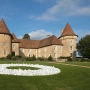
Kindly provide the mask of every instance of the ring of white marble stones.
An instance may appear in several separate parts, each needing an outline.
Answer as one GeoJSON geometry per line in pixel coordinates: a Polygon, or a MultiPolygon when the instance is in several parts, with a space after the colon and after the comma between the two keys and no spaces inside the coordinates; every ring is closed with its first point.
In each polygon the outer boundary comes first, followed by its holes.
{"type": "Polygon", "coordinates": [[[0,64],[0,74],[12,75],[25,76],[38,76],[42,75],[40,76],[47,75],[51,75],[60,73],[60,69],[56,68],[53,66],[48,66],[36,64],[0,64]],[[6,67],[12,67],[13,66],[19,66],[32,67],[38,68],[40,69],[36,70],[27,69],[29,70],[24,69],[26,70],[18,69],[9,69],[6,67]]]}

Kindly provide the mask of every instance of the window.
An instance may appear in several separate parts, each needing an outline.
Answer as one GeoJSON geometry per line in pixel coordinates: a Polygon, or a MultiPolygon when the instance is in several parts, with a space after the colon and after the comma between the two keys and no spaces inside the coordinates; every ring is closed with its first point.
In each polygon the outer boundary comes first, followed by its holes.
{"type": "Polygon", "coordinates": [[[4,50],[4,55],[6,55],[6,50],[4,50]]]}
{"type": "Polygon", "coordinates": [[[40,53],[40,48],[39,51],[40,53]]]}
{"type": "Polygon", "coordinates": [[[54,46],[54,50],[56,50],[56,46],[54,46]]]}
{"type": "Polygon", "coordinates": [[[73,55],[71,52],[70,54],[71,58],[73,55]]]}
{"type": "Polygon", "coordinates": [[[44,51],[46,51],[46,47],[45,46],[44,51]]]}
{"type": "Polygon", "coordinates": [[[13,49],[15,49],[15,45],[13,45],[13,49]]]}
{"type": "Polygon", "coordinates": [[[54,58],[56,58],[56,53],[54,53],[54,58]]]}
{"type": "Polygon", "coordinates": [[[62,46],[60,46],[60,50],[62,51],[62,46]]]}
{"type": "Polygon", "coordinates": [[[72,46],[70,46],[70,50],[72,50],[72,46]]]}
{"type": "Polygon", "coordinates": [[[4,41],[3,46],[6,46],[6,42],[5,43],[4,41]]]}
{"type": "Polygon", "coordinates": [[[28,56],[30,57],[30,53],[28,56]]]}
{"type": "Polygon", "coordinates": [[[6,36],[6,34],[3,35],[6,36]]]}
{"type": "Polygon", "coordinates": [[[73,42],[72,38],[70,41],[71,45],[73,42]]]}
{"type": "Polygon", "coordinates": [[[28,54],[30,51],[30,49],[28,49],[28,54]]]}
{"type": "Polygon", "coordinates": [[[21,52],[24,52],[24,49],[22,48],[20,48],[21,52]]]}

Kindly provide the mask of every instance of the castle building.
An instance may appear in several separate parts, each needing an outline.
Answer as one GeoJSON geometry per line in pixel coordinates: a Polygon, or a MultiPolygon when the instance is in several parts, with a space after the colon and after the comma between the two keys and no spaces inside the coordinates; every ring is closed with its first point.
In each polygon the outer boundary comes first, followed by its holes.
{"type": "Polygon", "coordinates": [[[53,58],[57,58],[61,56],[66,57],[70,56],[72,57],[76,57],[76,41],[78,36],[76,35],[68,23],[66,25],[63,31],[62,32],[61,36],[58,39],[55,35],[49,36],[41,40],[37,40],[19,39],[17,38],[14,33],[11,34],[8,28],[3,19],[1,20],[0,21],[0,57],[6,57],[7,55],[13,53],[11,52],[15,52],[15,56],[19,55],[22,56],[30,57],[34,55],[37,57],[43,57],[47,58],[51,55],[53,58]]]}

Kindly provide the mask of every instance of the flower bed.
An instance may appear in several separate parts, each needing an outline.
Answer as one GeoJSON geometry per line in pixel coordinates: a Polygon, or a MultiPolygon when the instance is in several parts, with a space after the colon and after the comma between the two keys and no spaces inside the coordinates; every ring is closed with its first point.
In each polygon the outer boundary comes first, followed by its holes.
{"type": "Polygon", "coordinates": [[[53,66],[48,66],[36,64],[0,64],[0,74],[13,75],[26,76],[38,76],[42,75],[40,76],[45,75],[51,75],[60,73],[60,69],[56,68],[53,66]],[[32,67],[39,68],[41,68],[37,70],[33,70],[27,69],[29,70],[15,69],[9,69],[6,67],[13,67],[11,66],[16,66],[14,67],[19,66],[32,67]]]}

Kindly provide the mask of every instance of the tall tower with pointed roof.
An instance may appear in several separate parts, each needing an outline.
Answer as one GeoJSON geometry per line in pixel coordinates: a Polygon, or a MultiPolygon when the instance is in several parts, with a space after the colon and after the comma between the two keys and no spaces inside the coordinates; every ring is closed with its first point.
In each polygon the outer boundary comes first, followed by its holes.
{"type": "Polygon", "coordinates": [[[76,57],[76,41],[78,36],[76,35],[69,24],[70,23],[67,23],[60,37],[59,36],[59,40],[61,40],[63,44],[63,47],[62,56],[69,57],[67,56],[76,57]]]}
{"type": "Polygon", "coordinates": [[[11,54],[12,49],[11,48],[11,44],[12,46],[11,40],[12,38],[9,30],[4,21],[4,19],[3,19],[1,20],[0,21],[0,57],[5,57],[9,54],[11,54]]]}

